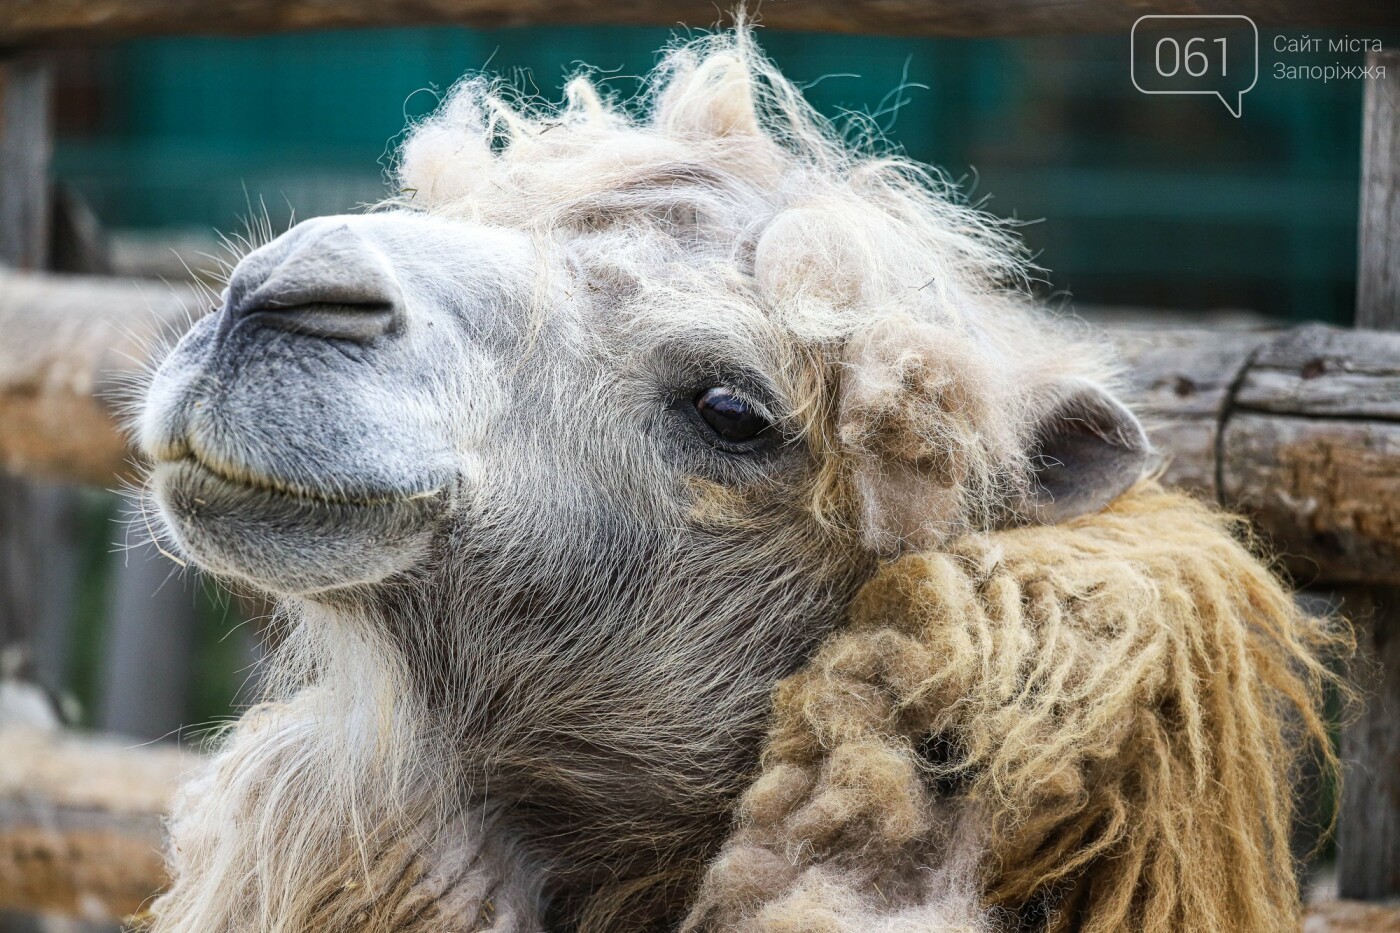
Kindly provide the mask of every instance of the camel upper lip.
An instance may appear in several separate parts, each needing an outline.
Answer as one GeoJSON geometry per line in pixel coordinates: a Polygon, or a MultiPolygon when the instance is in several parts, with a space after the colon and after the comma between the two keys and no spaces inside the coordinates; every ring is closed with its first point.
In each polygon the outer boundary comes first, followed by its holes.
{"type": "Polygon", "coordinates": [[[368,507],[436,497],[444,490],[441,485],[416,491],[370,492],[359,493],[348,490],[336,491],[309,487],[242,467],[215,462],[186,447],[181,456],[161,459],[158,465],[191,466],[223,482],[256,493],[281,496],[332,505],[368,507]]]}

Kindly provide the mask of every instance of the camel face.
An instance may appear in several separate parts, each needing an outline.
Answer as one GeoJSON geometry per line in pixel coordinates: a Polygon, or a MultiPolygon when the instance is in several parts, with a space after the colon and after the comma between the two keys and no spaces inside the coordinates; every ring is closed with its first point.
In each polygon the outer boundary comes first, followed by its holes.
{"type": "Polygon", "coordinates": [[[410,566],[423,555],[435,524],[460,500],[475,438],[484,429],[495,391],[487,371],[499,365],[489,337],[520,323],[506,320],[513,284],[524,281],[529,252],[519,234],[389,214],[310,220],[247,256],[235,269],[218,310],[198,323],[159,368],[141,422],[141,442],[154,464],[154,495],[177,544],[206,568],[276,591],[295,594],[371,582],[410,566]]]}
{"type": "Polygon", "coordinates": [[[245,257],[234,270],[218,311],[201,320],[162,364],[150,390],[141,423],[141,443],[153,463],[154,498],[177,545],[205,568],[279,594],[304,595],[368,585],[414,569],[461,580],[485,554],[590,567],[597,577],[637,573],[660,553],[703,550],[719,569],[727,565],[723,544],[760,520],[768,534],[797,513],[789,509],[809,462],[787,423],[795,387],[783,384],[792,342],[766,318],[726,266],[688,258],[671,243],[617,244],[604,235],[572,237],[546,253],[519,231],[404,212],[309,220],[245,257]],[[618,268],[619,250],[676,251],[670,270],[638,283],[618,268]],[[597,546],[617,559],[604,567],[597,546]]]}

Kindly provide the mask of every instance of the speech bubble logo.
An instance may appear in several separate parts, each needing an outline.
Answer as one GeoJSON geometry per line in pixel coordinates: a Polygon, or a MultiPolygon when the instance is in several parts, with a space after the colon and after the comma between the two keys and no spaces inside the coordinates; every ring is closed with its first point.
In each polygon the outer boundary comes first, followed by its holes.
{"type": "Polygon", "coordinates": [[[1131,36],[1131,76],[1135,88],[1143,94],[1215,95],[1232,115],[1238,119],[1242,114],[1243,96],[1255,87],[1258,77],[1258,29],[1251,18],[1241,15],[1145,15],[1133,24],[1131,36]]]}

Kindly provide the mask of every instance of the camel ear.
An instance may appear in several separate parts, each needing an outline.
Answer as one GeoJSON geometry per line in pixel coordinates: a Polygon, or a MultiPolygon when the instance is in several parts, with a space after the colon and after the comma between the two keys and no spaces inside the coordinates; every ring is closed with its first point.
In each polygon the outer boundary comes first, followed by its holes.
{"type": "Polygon", "coordinates": [[[1100,510],[1142,477],[1152,451],[1142,426],[1133,413],[1102,386],[1081,378],[1070,378],[1041,393],[1030,453],[1032,475],[1025,517],[1049,525],[1100,510]]]}

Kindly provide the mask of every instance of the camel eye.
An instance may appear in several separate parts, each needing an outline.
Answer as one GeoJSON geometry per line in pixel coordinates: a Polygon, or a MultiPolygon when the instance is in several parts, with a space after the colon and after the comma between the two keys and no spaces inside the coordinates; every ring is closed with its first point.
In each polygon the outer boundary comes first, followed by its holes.
{"type": "Polygon", "coordinates": [[[725,387],[713,387],[701,393],[695,400],[695,408],[709,427],[725,441],[739,443],[755,439],[770,427],[769,422],[753,408],[751,404],[732,390],[725,387]]]}

